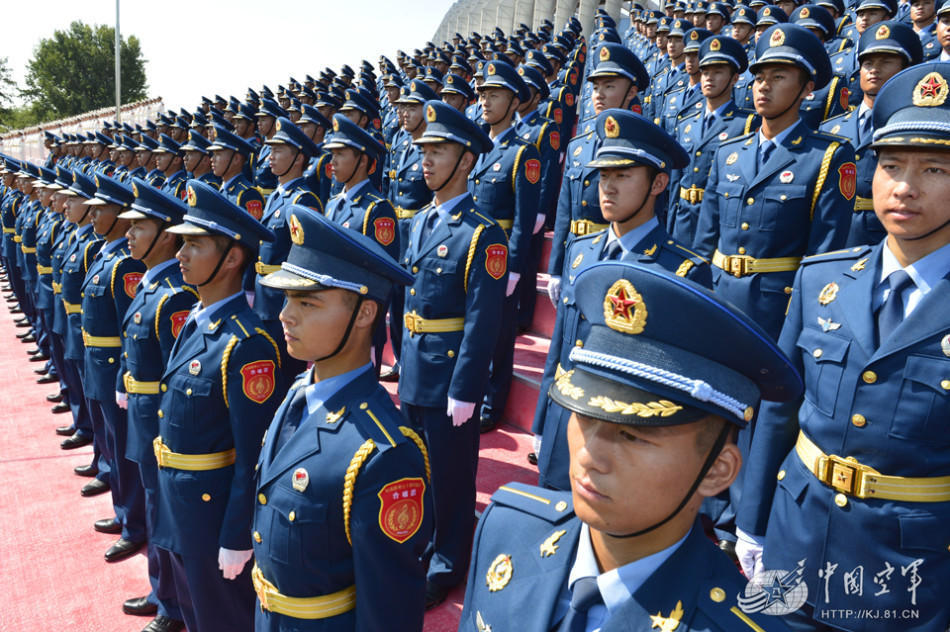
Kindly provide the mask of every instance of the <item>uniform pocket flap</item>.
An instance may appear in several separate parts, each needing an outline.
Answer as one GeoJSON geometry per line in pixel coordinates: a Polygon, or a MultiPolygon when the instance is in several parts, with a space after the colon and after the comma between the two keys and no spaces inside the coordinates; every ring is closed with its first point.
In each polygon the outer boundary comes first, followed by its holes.
{"type": "Polygon", "coordinates": [[[944,394],[949,391],[941,385],[947,383],[950,378],[950,360],[924,356],[910,355],[906,361],[903,375],[904,379],[912,381],[929,387],[939,393],[944,394]]]}
{"type": "Polygon", "coordinates": [[[798,339],[797,346],[819,363],[830,362],[842,363],[852,341],[806,327],[804,327],[798,339]]]}

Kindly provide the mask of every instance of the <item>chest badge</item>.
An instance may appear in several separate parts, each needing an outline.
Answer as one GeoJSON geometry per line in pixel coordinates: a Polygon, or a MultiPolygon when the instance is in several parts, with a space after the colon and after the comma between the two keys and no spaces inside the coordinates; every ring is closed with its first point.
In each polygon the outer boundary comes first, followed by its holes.
{"type": "Polygon", "coordinates": [[[568,531],[561,529],[551,534],[540,546],[540,556],[543,558],[553,556],[559,547],[557,543],[559,539],[565,535],[568,531]]]}
{"type": "Polygon", "coordinates": [[[350,223],[349,221],[345,221],[343,225],[344,228],[348,228],[350,227],[350,223]]]}
{"type": "Polygon", "coordinates": [[[819,295],[818,300],[819,304],[823,305],[827,305],[836,299],[839,287],[834,281],[824,286],[819,295]]]}
{"type": "Polygon", "coordinates": [[[689,133],[691,130],[691,125],[689,124],[685,127],[684,132],[685,133],[689,133]]]}
{"type": "Polygon", "coordinates": [[[70,258],[70,262],[75,262],[77,258],[77,256],[76,254],[72,254],[70,258]]]}
{"type": "Polygon", "coordinates": [[[513,573],[513,568],[510,555],[502,553],[495,558],[488,569],[486,576],[487,585],[490,592],[495,592],[501,590],[509,583],[513,573]]]}
{"type": "Polygon", "coordinates": [[[274,217],[279,219],[281,212],[282,211],[278,210],[276,212],[275,210],[274,217]]]}
{"type": "Polygon", "coordinates": [[[725,165],[731,165],[736,163],[738,159],[738,153],[736,152],[732,152],[726,159],[725,163],[727,164],[725,165]]]}
{"type": "Polygon", "coordinates": [[[196,360],[192,360],[190,364],[188,370],[190,374],[195,376],[199,375],[201,369],[201,365],[200,361],[196,360]]]}
{"type": "Polygon", "coordinates": [[[865,268],[869,258],[865,257],[852,265],[850,269],[854,272],[863,271],[865,268]]]}
{"type": "Polygon", "coordinates": [[[101,275],[95,274],[92,280],[94,285],[95,284],[98,285],[100,280],[100,276],[101,275]]]}
{"type": "Polygon", "coordinates": [[[141,312],[135,312],[133,315],[133,322],[136,324],[140,324],[142,320],[142,316],[141,312]]]}
{"type": "Polygon", "coordinates": [[[724,131],[719,134],[718,139],[721,141],[726,140],[728,137],[728,133],[724,131]]]}
{"type": "Polygon", "coordinates": [[[836,330],[842,327],[840,323],[833,322],[830,318],[826,319],[819,316],[817,319],[820,326],[823,332],[827,332],[836,330]]]}
{"type": "Polygon", "coordinates": [[[785,184],[793,182],[794,177],[793,172],[789,170],[785,170],[780,175],[780,182],[785,184]]]}
{"type": "Polygon", "coordinates": [[[419,163],[416,163],[412,165],[411,169],[413,170],[417,170],[419,166],[419,163]]]}
{"type": "Polygon", "coordinates": [[[733,174],[729,173],[731,174],[726,174],[727,180],[730,182],[734,182],[739,180],[741,176],[738,174],[733,174]]]}
{"type": "Polygon", "coordinates": [[[437,247],[437,254],[438,256],[443,258],[447,256],[448,254],[448,249],[447,245],[443,244],[442,244],[437,247]]]}
{"type": "Polygon", "coordinates": [[[579,266],[583,259],[583,253],[582,253],[577,255],[577,256],[574,260],[571,265],[572,269],[576,269],[579,266]]]}
{"type": "Polygon", "coordinates": [[[493,171],[497,171],[496,172],[501,170],[501,165],[499,162],[495,162],[492,167],[493,171]]]}
{"type": "Polygon", "coordinates": [[[575,157],[580,155],[582,151],[582,147],[578,146],[573,152],[573,156],[575,156],[575,157]]]}
{"type": "Polygon", "coordinates": [[[946,335],[941,341],[941,350],[945,356],[950,357],[950,335],[946,335]]]}
{"type": "Polygon", "coordinates": [[[293,472],[292,479],[292,485],[294,490],[300,492],[304,492],[309,483],[309,474],[305,468],[298,468],[293,472]]]}
{"type": "Polygon", "coordinates": [[[675,608],[673,609],[668,617],[663,617],[660,610],[656,615],[651,615],[651,629],[655,628],[659,628],[661,632],[672,632],[677,629],[684,612],[681,601],[678,601],[675,608]]]}

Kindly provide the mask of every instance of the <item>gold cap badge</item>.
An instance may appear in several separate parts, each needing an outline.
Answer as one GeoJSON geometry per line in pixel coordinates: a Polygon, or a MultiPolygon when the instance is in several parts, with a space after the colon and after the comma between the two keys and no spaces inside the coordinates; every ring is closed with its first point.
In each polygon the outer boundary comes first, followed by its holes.
{"type": "Polygon", "coordinates": [[[875,32],[875,39],[879,40],[888,38],[890,35],[890,29],[886,24],[882,24],[875,32]]]}
{"type": "Polygon", "coordinates": [[[275,130],[278,132],[281,131],[281,123],[279,119],[276,122],[275,126],[275,130]]]}
{"type": "Polygon", "coordinates": [[[606,119],[604,124],[605,134],[607,138],[615,138],[619,137],[620,131],[620,127],[618,122],[612,116],[608,116],[606,119]]]}
{"type": "Polygon", "coordinates": [[[339,132],[339,124],[338,120],[334,119],[333,122],[333,128],[334,132],[339,132]]]}
{"type": "Polygon", "coordinates": [[[630,334],[640,334],[644,329],[647,317],[647,310],[642,297],[628,280],[619,278],[606,293],[603,305],[605,321],[608,327],[617,331],[630,334]]]}
{"type": "Polygon", "coordinates": [[[429,105],[426,110],[426,114],[427,122],[436,122],[436,114],[435,110],[433,106],[429,105]]]}
{"type": "Polygon", "coordinates": [[[807,7],[803,7],[800,12],[800,18],[808,18],[810,15],[810,11],[807,7]]]}
{"type": "Polygon", "coordinates": [[[302,245],[304,242],[304,231],[298,218],[292,214],[289,222],[289,226],[292,242],[297,245],[302,245]]]}
{"type": "Polygon", "coordinates": [[[487,69],[487,74],[491,75],[495,75],[496,73],[496,68],[494,64],[488,64],[487,69]]]}
{"type": "Polygon", "coordinates": [[[711,40],[709,47],[711,51],[716,52],[721,50],[721,42],[717,37],[711,40]]]}
{"type": "Polygon", "coordinates": [[[929,107],[941,106],[946,100],[950,89],[947,82],[942,75],[937,72],[930,72],[917,83],[913,90],[913,101],[914,106],[929,107]]]}
{"type": "Polygon", "coordinates": [[[610,57],[609,49],[605,46],[600,48],[599,57],[600,61],[608,61],[610,57]]]}
{"type": "Polygon", "coordinates": [[[697,31],[693,31],[690,35],[690,39],[691,41],[695,41],[698,40],[699,35],[697,31]]]}
{"type": "Polygon", "coordinates": [[[785,41],[785,32],[777,28],[773,33],[770,38],[770,47],[777,47],[783,45],[785,41]]]}

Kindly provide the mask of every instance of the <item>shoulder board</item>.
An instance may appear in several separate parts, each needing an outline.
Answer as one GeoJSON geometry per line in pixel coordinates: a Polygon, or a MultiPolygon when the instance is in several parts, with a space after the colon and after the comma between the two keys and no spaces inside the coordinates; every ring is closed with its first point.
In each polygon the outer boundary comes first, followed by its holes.
{"type": "Polygon", "coordinates": [[[577,141],[581,142],[589,140],[591,137],[596,135],[596,131],[592,130],[588,132],[582,132],[572,137],[569,143],[573,143],[577,141]]]}
{"type": "Polygon", "coordinates": [[[839,122],[847,120],[851,118],[853,111],[849,111],[828,118],[823,121],[820,126],[818,131],[825,133],[830,133],[820,128],[826,127],[835,122],[839,122]]]}
{"type": "Polygon", "coordinates": [[[709,260],[676,242],[674,241],[668,240],[661,245],[663,247],[675,252],[680,256],[684,257],[691,260],[695,263],[704,263],[708,264],[709,260]]]}
{"type": "Polygon", "coordinates": [[[577,236],[572,239],[572,243],[577,243],[582,242],[586,240],[592,240],[596,239],[600,237],[605,233],[606,229],[601,229],[601,230],[586,234],[581,236],[577,236]]]}
{"type": "Polygon", "coordinates": [[[378,203],[379,202],[384,201],[382,200],[386,199],[377,194],[373,192],[367,192],[364,196],[378,203]]]}
{"type": "Polygon", "coordinates": [[[745,141],[758,132],[750,132],[745,134],[726,139],[720,143],[720,147],[723,147],[727,145],[736,143],[741,141],[745,141]]]}
{"type": "Polygon", "coordinates": [[[383,412],[383,408],[371,400],[347,408],[348,418],[360,427],[366,437],[373,440],[380,451],[384,451],[390,448],[395,447],[407,440],[399,428],[398,423],[394,422],[390,416],[383,412]]]}
{"type": "Polygon", "coordinates": [[[491,501],[546,520],[552,523],[558,523],[573,516],[571,493],[556,491],[515,482],[511,482],[500,487],[491,497],[491,501]]]}
{"type": "Polygon", "coordinates": [[[807,265],[820,262],[829,261],[854,259],[866,255],[871,252],[873,246],[860,246],[856,247],[822,253],[805,257],[801,260],[801,265],[807,265]]]}
{"type": "Polygon", "coordinates": [[[815,131],[809,135],[813,138],[818,139],[824,141],[828,144],[832,142],[840,143],[843,137],[832,134],[828,132],[819,131],[815,131]]]}
{"type": "Polygon", "coordinates": [[[248,318],[248,314],[233,314],[221,321],[221,326],[225,328],[231,333],[236,336],[241,340],[252,337],[256,333],[255,328],[257,323],[248,318]]]}
{"type": "Polygon", "coordinates": [[[292,203],[297,205],[301,199],[307,196],[311,196],[318,201],[318,199],[316,195],[310,191],[302,191],[293,198],[292,203]]]}
{"type": "MultiPolygon", "coordinates": [[[[496,220],[492,218],[486,216],[477,211],[473,211],[470,215],[474,216],[481,220],[482,224],[487,226],[490,225],[497,224],[496,220]]],[[[465,217],[465,215],[462,216],[465,217]]]]}

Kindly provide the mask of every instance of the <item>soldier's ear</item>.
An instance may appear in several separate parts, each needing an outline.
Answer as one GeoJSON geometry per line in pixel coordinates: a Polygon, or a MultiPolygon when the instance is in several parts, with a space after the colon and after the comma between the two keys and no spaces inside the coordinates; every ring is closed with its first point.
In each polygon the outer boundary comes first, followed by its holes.
{"type": "Polygon", "coordinates": [[[360,303],[357,318],[354,324],[356,327],[365,328],[374,327],[377,317],[380,313],[380,305],[374,300],[365,300],[360,303]]]}

